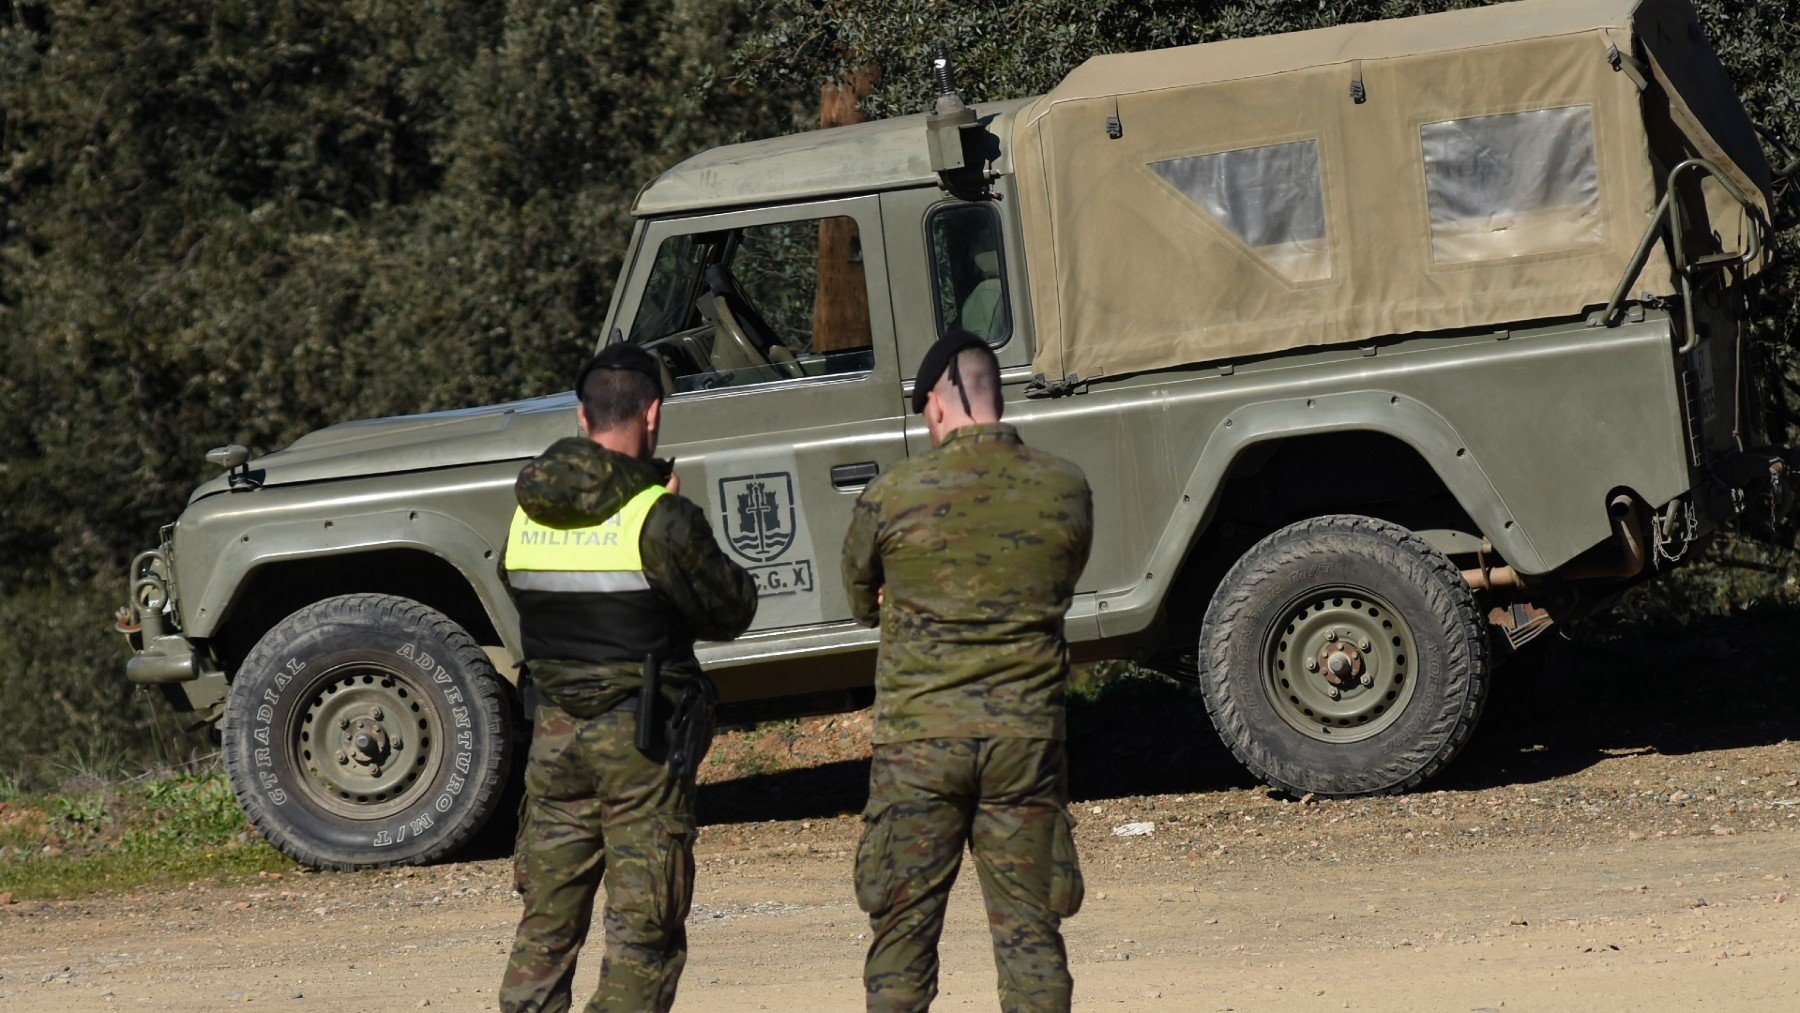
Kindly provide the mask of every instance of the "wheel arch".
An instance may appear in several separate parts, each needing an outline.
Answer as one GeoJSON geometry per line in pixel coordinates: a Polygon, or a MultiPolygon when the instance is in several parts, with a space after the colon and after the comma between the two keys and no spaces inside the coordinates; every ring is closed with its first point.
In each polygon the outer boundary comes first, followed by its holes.
{"type": "MultiPolygon", "coordinates": [[[[1501,555],[1526,572],[1542,572],[1549,568],[1524,525],[1518,521],[1475,454],[1450,421],[1416,398],[1385,390],[1362,391],[1250,403],[1231,411],[1209,434],[1150,558],[1146,572],[1171,574],[1170,581],[1146,581],[1122,594],[1101,596],[1105,635],[1138,633],[1152,624],[1172,594],[1210,596],[1210,590],[1193,584],[1222,576],[1232,559],[1210,566],[1212,556],[1229,555],[1235,543],[1220,511],[1272,459],[1284,470],[1297,466],[1308,447],[1364,443],[1385,466],[1406,468],[1413,479],[1433,482],[1501,555]]],[[[1369,509],[1381,501],[1328,496],[1317,498],[1303,514],[1358,512],[1405,524],[1390,511],[1369,509]]],[[[1264,534],[1302,517],[1287,516],[1264,519],[1264,534]]]]}
{"type": "Polygon", "coordinates": [[[337,596],[361,593],[387,594],[413,600],[442,612],[483,646],[507,645],[512,612],[497,616],[492,604],[469,575],[439,552],[418,544],[392,543],[343,552],[277,557],[260,560],[244,572],[215,627],[211,642],[229,676],[264,635],[287,616],[308,605],[337,596]]]}

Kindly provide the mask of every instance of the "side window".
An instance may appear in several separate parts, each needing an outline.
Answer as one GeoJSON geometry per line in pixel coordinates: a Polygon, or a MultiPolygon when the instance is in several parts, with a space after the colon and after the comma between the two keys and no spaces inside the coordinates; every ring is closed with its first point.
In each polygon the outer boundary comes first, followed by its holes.
{"type": "Polygon", "coordinates": [[[1604,245],[1592,109],[1586,105],[1428,123],[1420,127],[1435,262],[1449,264],[1488,261],[1604,245]]]}
{"type": "Polygon", "coordinates": [[[692,236],[677,236],[662,242],[636,318],[633,322],[629,339],[633,343],[642,343],[675,333],[686,328],[699,276],[695,255],[696,247],[692,236]]]}
{"type": "Polygon", "coordinates": [[[1010,306],[1005,278],[1001,221],[997,212],[990,204],[952,204],[935,209],[927,218],[926,227],[933,282],[936,317],[940,336],[954,329],[964,329],[985,339],[992,346],[1004,345],[1011,333],[1010,306]]]}
{"type": "Polygon", "coordinates": [[[672,393],[868,372],[874,367],[869,305],[858,231],[854,218],[837,216],[670,237],[659,249],[628,339],[657,353],[667,369],[672,393]]]}
{"type": "Polygon", "coordinates": [[[1271,269],[1294,283],[1322,281],[1332,276],[1318,142],[1307,140],[1152,162],[1149,168],[1207,215],[1234,235],[1271,269]]]}

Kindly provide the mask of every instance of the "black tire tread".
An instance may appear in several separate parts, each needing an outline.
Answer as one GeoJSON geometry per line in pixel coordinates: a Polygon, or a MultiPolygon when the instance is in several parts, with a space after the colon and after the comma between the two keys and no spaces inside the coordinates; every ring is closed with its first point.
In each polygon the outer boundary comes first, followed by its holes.
{"type": "Polygon", "coordinates": [[[1407,792],[1435,776],[1468,742],[1486,701],[1489,675],[1489,648],[1486,626],[1461,572],[1450,560],[1409,529],[1363,515],[1322,515],[1290,525],[1265,538],[1236,562],[1219,587],[1203,621],[1200,642],[1200,694],[1212,723],[1236,759],[1260,780],[1288,794],[1339,797],[1407,792]],[[1261,631],[1242,629],[1242,617],[1262,586],[1303,563],[1306,552],[1346,539],[1392,546],[1401,569],[1413,571],[1437,614],[1460,634],[1449,637],[1448,698],[1464,701],[1461,706],[1441,712],[1420,737],[1382,766],[1384,771],[1406,772],[1392,779],[1380,775],[1334,785],[1308,787],[1278,774],[1269,753],[1259,746],[1238,705],[1224,685],[1228,645],[1240,636],[1261,637],[1261,631]]]}
{"type": "MultiPolygon", "coordinates": [[[[480,778],[471,773],[470,781],[479,786],[471,812],[477,813],[423,854],[390,861],[352,862],[321,853],[286,830],[267,810],[246,779],[235,775],[248,759],[234,753],[230,724],[235,715],[228,701],[221,720],[222,756],[233,793],[252,826],[272,845],[302,865],[332,871],[428,864],[445,859],[468,843],[497,808],[513,760],[510,749],[490,750],[480,778]]],[[[261,638],[240,667],[239,673],[271,663],[287,638],[322,626],[390,621],[413,625],[451,645],[458,662],[476,671],[493,668],[485,652],[461,626],[438,610],[407,598],[377,593],[357,593],[319,600],[291,614],[261,638]]],[[[476,680],[473,691],[495,728],[516,727],[513,702],[496,674],[493,678],[476,680]]]]}

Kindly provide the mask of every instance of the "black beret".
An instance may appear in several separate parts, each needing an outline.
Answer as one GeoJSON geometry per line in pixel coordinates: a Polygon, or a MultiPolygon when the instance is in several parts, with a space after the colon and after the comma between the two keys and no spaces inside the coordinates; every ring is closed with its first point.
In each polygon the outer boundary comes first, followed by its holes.
{"type": "Polygon", "coordinates": [[[663,389],[661,364],[653,354],[641,347],[620,342],[608,345],[586,362],[578,373],[575,388],[576,396],[580,397],[586,381],[592,372],[600,369],[633,371],[650,378],[660,396],[663,389]]]}
{"type": "Polygon", "coordinates": [[[955,329],[944,335],[928,349],[922,359],[917,372],[911,402],[914,414],[923,413],[928,392],[935,387],[955,356],[968,349],[979,348],[992,357],[992,350],[985,340],[964,329],[955,329]]]}

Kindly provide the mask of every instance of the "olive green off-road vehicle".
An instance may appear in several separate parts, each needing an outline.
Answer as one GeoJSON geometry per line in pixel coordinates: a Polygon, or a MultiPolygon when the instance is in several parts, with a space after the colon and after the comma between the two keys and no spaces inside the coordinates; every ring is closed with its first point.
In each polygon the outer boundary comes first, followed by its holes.
{"type": "MultiPolygon", "coordinates": [[[[1031,443],[1080,463],[1096,492],[1096,542],[1066,627],[1077,658],[1136,658],[1194,680],[1222,740],[1254,775],[1288,792],[1339,795],[1406,790],[1433,776],[1465,743],[1508,656],[1556,622],[1579,617],[1682,558],[1726,521],[1787,510],[1789,457],[1762,417],[1765,376],[1744,324],[1785,188],[1684,0],[1533,0],[1420,18],[1090,60],[1047,95],[970,110],[945,86],[933,113],[721,148],[695,156],[650,182],[637,197],[635,235],[600,340],[642,344],[666,364],[665,453],[763,596],[750,634],[700,650],[726,701],[818,709],[866,705],[878,633],[851,622],[837,558],[853,502],[869,480],[929,444],[906,408],[913,368],[934,338],[957,326],[988,337],[1002,362],[1007,416],[1031,443]]],[[[511,678],[518,620],[497,571],[520,465],[577,427],[572,393],[509,404],[332,426],[258,459],[233,446],[211,455],[227,472],[199,488],[162,543],[133,564],[128,677],[217,722],[232,783],[255,825],[299,861],[333,867],[431,860],[458,848],[493,813],[524,734],[511,678]]]]}

